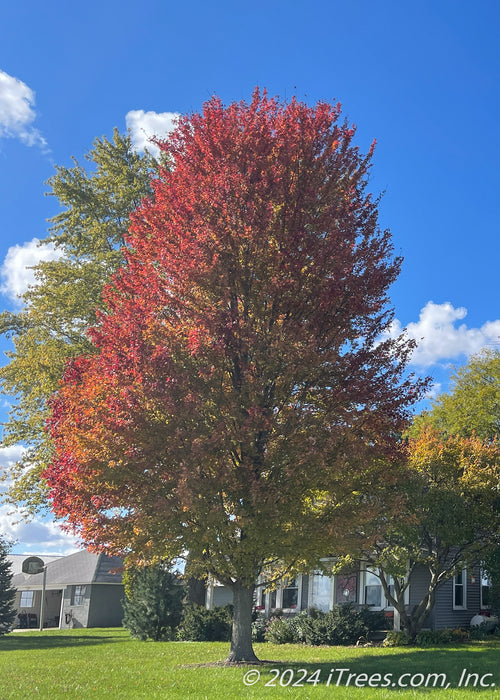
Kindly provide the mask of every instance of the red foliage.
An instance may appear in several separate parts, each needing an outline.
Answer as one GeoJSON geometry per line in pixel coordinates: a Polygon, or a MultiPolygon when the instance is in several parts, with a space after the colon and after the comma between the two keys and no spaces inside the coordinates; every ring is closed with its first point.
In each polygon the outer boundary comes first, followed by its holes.
{"type": "Polygon", "coordinates": [[[295,100],[285,105],[256,91],[250,103],[235,103],[225,107],[214,97],[201,112],[184,118],[169,139],[158,143],[172,164],[154,184],[154,198],[144,202],[132,217],[126,263],[103,292],[108,307],[91,333],[99,353],[71,363],[52,405],[50,428],[57,451],[46,473],[54,512],[66,518],[89,546],[136,552],[141,556],[176,554],[186,548],[219,577],[251,581],[267,557],[316,556],[331,536],[339,535],[364,497],[363,512],[370,513],[368,494],[392,477],[387,466],[398,452],[396,437],[406,423],[408,407],[417,399],[423,386],[401,376],[411,347],[405,340],[377,341],[392,319],[386,291],[398,275],[401,260],[392,256],[390,233],[377,228],[377,202],[365,189],[373,149],[364,157],[353,144],[354,129],[339,123],[340,107],[321,103],[312,108],[295,100]]]}

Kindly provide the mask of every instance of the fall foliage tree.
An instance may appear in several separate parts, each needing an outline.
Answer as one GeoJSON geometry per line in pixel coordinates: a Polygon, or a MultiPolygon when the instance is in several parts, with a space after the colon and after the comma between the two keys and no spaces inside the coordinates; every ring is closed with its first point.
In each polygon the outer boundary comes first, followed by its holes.
{"type": "Polygon", "coordinates": [[[399,613],[402,628],[413,641],[433,609],[437,590],[456,573],[470,566],[476,566],[494,553],[500,544],[500,447],[497,441],[483,440],[476,436],[445,435],[431,425],[425,425],[419,434],[409,439],[406,478],[399,481],[397,487],[404,498],[400,511],[392,513],[381,525],[381,533],[370,550],[363,552],[363,558],[379,569],[378,574],[387,599],[399,613]],[[409,612],[405,599],[405,592],[411,584],[412,573],[423,567],[427,572],[428,584],[419,602],[409,612]]]}
{"type": "Polygon", "coordinates": [[[0,332],[12,338],[14,349],[8,353],[9,363],[0,369],[0,381],[2,392],[12,397],[13,405],[3,432],[3,446],[22,444],[27,448],[22,459],[10,471],[9,502],[24,505],[29,513],[47,506],[47,492],[40,474],[51,460],[52,444],[44,425],[48,415],[47,400],[56,389],[62,376],[67,358],[94,351],[92,343],[85,330],[96,322],[96,309],[102,305],[101,294],[103,287],[123,262],[123,248],[131,212],[150,191],[150,174],[155,164],[149,156],[137,154],[132,147],[130,137],[115,130],[113,137],[96,139],[91,150],[86,156],[89,170],[75,161],[71,168],[56,166],[56,173],[48,182],[52,196],[56,197],[62,210],[52,218],[49,234],[40,244],[53,244],[60,255],[56,260],[40,263],[35,267],[36,284],[30,287],[22,297],[23,307],[19,312],[4,312],[0,314],[0,332]]]}
{"type": "Polygon", "coordinates": [[[216,97],[205,104],[202,112],[183,118],[168,140],[158,143],[174,167],[160,170],[152,196],[133,214],[125,263],[104,291],[104,307],[90,336],[98,351],[72,360],[53,402],[49,425],[56,452],[46,472],[53,509],[90,547],[124,553],[141,561],[170,560],[189,552],[191,566],[232,588],[235,612],[229,661],[255,660],[251,639],[252,596],[258,574],[278,561],[285,567],[318,565],[319,558],[339,546],[351,522],[371,517],[373,494],[393,479],[400,448],[398,437],[408,421],[409,406],[420,396],[422,384],[403,375],[412,344],[404,338],[379,340],[393,318],[387,290],[398,274],[402,260],[393,256],[390,233],[378,228],[378,202],[366,189],[373,147],[365,157],[353,143],[354,129],[340,122],[340,107],[319,102],[314,108],[293,99],[288,105],[255,91],[251,101],[224,106],[216,97]]]}

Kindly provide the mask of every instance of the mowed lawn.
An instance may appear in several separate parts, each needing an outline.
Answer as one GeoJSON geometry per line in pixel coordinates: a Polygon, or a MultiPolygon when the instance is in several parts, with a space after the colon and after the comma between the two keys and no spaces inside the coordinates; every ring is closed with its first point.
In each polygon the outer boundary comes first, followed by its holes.
{"type": "Polygon", "coordinates": [[[228,650],[228,644],[187,642],[154,643],[131,640],[127,631],[119,629],[79,630],[12,633],[0,639],[0,699],[45,698],[49,699],[128,698],[186,698],[196,700],[247,698],[394,698],[433,696],[437,698],[498,697],[497,688],[500,684],[500,641],[477,642],[459,646],[424,649],[390,648],[317,647],[259,644],[255,646],[258,657],[273,662],[263,666],[225,667],[221,665],[202,665],[222,661],[228,650]],[[463,685],[468,678],[468,687],[457,687],[461,676],[463,685]],[[245,673],[247,682],[255,682],[251,687],[244,684],[245,673]],[[448,688],[440,688],[446,680],[448,688]]]}

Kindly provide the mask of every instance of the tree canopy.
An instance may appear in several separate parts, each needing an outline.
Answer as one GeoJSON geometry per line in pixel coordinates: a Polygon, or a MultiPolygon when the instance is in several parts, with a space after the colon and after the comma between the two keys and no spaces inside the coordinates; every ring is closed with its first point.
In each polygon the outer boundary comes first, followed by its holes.
{"type": "Polygon", "coordinates": [[[111,140],[104,137],[95,140],[92,150],[85,156],[90,166],[87,170],[75,160],[72,168],[57,166],[56,173],[48,182],[52,196],[56,197],[62,210],[51,219],[49,234],[40,244],[54,244],[59,254],[58,259],[39,263],[35,268],[36,282],[22,297],[23,307],[19,312],[3,312],[0,316],[0,332],[12,338],[15,349],[7,353],[10,362],[0,369],[0,380],[2,391],[12,397],[13,405],[8,422],[4,425],[3,446],[21,444],[27,448],[22,460],[12,469],[9,499],[14,503],[22,503],[30,510],[46,507],[47,493],[40,473],[51,460],[52,444],[44,426],[48,415],[47,400],[57,388],[67,359],[85,353],[93,352],[93,343],[85,332],[96,320],[96,309],[102,305],[101,293],[104,285],[123,262],[123,248],[129,223],[129,214],[150,191],[150,177],[154,162],[149,156],[138,155],[133,149],[129,135],[120,135],[116,130],[111,140]]]}
{"type": "Polygon", "coordinates": [[[455,434],[468,437],[473,434],[489,441],[500,434],[500,349],[486,348],[479,353],[471,357],[467,364],[457,369],[451,380],[449,391],[440,395],[433,403],[431,410],[416,420],[414,432],[419,432],[422,423],[431,423],[439,430],[451,435],[455,434]]]}
{"type": "Polygon", "coordinates": [[[400,450],[399,436],[408,422],[410,405],[421,395],[422,383],[403,375],[412,344],[404,338],[379,340],[393,319],[387,290],[399,273],[401,260],[393,256],[390,233],[378,228],[378,202],[366,189],[373,147],[365,157],[353,143],[354,129],[340,122],[340,107],[319,103],[313,108],[294,99],[286,105],[256,91],[251,101],[224,106],[216,97],[205,104],[202,113],[183,118],[169,139],[158,143],[174,167],[160,170],[152,196],[133,214],[124,265],[105,289],[102,308],[90,336],[98,352],[74,358],[51,405],[50,430],[56,451],[45,473],[55,514],[66,520],[88,546],[130,554],[142,560],[171,559],[189,551],[191,564],[232,587],[235,607],[231,660],[255,659],[251,645],[250,618],[254,585],[259,573],[274,562],[315,564],[340,541],[354,519],[368,518],[377,500],[372,496],[394,477],[400,450]]]}
{"type": "Polygon", "coordinates": [[[476,436],[465,437],[444,434],[428,424],[423,426],[419,434],[409,439],[405,478],[398,480],[397,491],[401,494],[400,509],[387,517],[373,546],[360,555],[375,567],[380,567],[379,575],[386,597],[399,613],[403,628],[413,640],[424,624],[434,605],[436,591],[457,572],[490,558],[500,545],[500,499],[498,491],[500,480],[500,446],[496,440],[483,440],[476,436]],[[420,567],[426,567],[429,577],[428,585],[412,612],[408,611],[404,593],[411,583],[411,575],[420,567]]]}

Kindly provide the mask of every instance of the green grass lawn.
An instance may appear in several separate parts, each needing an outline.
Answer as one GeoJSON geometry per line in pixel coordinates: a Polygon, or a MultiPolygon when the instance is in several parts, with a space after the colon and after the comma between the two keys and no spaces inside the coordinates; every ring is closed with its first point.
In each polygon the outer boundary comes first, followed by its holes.
{"type": "Polygon", "coordinates": [[[287,645],[256,644],[257,656],[276,662],[265,666],[224,667],[197,665],[223,660],[228,650],[228,643],[141,642],[130,639],[127,631],[120,629],[80,630],[12,633],[0,639],[0,700],[34,698],[67,699],[184,698],[195,700],[211,699],[258,698],[392,698],[421,697],[432,694],[432,698],[497,697],[496,682],[500,687],[500,641],[478,642],[461,646],[426,649],[391,648],[315,647],[287,645]],[[252,687],[244,685],[244,675],[250,671],[261,675],[252,687]],[[468,688],[457,688],[463,670],[470,676],[468,688]],[[441,689],[442,678],[428,674],[446,674],[447,689],[441,689]],[[345,670],[339,683],[340,668],[345,670]],[[344,685],[350,673],[349,686],[344,685]],[[485,687],[478,687],[481,679],[485,687]],[[398,687],[399,682],[408,688],[398,687]]]}

